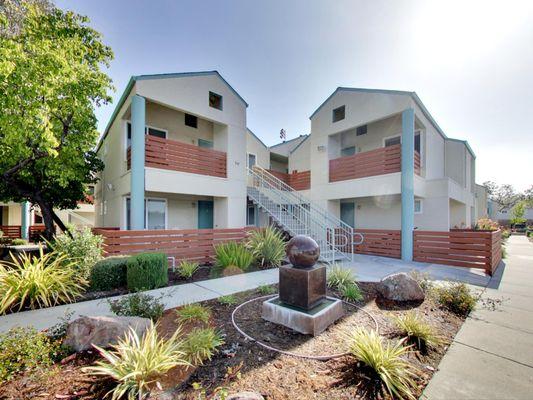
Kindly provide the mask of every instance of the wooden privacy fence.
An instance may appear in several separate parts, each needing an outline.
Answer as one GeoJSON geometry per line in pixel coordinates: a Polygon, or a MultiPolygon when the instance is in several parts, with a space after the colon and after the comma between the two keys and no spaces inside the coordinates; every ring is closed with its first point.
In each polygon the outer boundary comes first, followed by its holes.
{"type": "Polygon", "coordinates": [[[176,261],[187,260],[196,261],[201,263],[214,261],[214,246],[221,243],[232,241],[241,241],[245,239],[250,229],[246,228],[237,228],[235,229],[207,229],[173,230],[109,230],[99,229],[94,232],[104,236],[104,256],[131,255],[144,252],[159,252],[164,253],[169,257],[174,257],[176,261]]]}
{"type": "MultiPolygon", "coordinates": [[[[355,228],[355,233],[360,233],[364,236],[364,240],[362,244],[354,246],[354,253],[359,254],[363,254],[374,255],[393,258],[401,258],[401,230],[365,229],[355,228]]],[[[342,236],[341,232],[337,230],[337,242],[342,248],[342,242],[345,240],[342,236]]],[[[342,251],[351,252],[351,246],[344,246],[342,251]]],[[[355,234],[354,241],[358,242],[361,238],[355,234]]]]}
{"type": "Polygon", "coordinates": [[[269,173],[282,181],[291,187],[295,190],[305,190],[310,189],[311,174],[310,170],[304,171],[299,172],[295,171],[291,173],[286,173],[272,170],[268,170],[269,173]]]}
{"type": "Polygon", "coordinates": [[[484,269],[488,275],[492,275],[502,258],[501,239],[501,231],[483,231],[461,230],[454,230],[449,232],[435,231],[414,231],[414,252],[413,257],[415,261],[464,267],[484,269]]]}
{"type": "Polygon", "coordinates": [[[13,238],[11,239],[21,238],[21,226],[19,225],[0,225],[0,230],[3,232],[3,236],[6,237],[13,238]]]}

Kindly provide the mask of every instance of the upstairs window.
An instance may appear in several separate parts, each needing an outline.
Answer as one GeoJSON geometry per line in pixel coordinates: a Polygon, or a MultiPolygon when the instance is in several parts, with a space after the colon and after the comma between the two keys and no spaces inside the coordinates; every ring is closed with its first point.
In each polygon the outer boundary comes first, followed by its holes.
{"type": "MultiPolygon", "coordinates": [[[[167,135],[167,131],[151,127],[145,127],[145,135],[148,134],[148,135],[166,139],[167,135]]],[[[130,147],[131,145],[132,130],[132,126],[130,122],[128,122],[127,125],[127,135],[126,148],[130,147]]]]}
{"type": "Polygon", "coordinates": [[[414,213],[417,214],[421,214],[422,212],[422,200],[418,199],[415,199],[414,202],[414,213]]]}
{"type": "Polygon", "coordinates": [[[220,95],[210,91],[209,94],[209,106],[216,109],[221,110],[223,109],[223,97],[220,95]]]}
{"type": "Polygon", "coordinates": [[[388,147],[401,144],[401,136],[394,136],[396,137],[386,138],[384,141],[384,147],[388,147]]]}
{"type": "Polygon", "coordinates": [[[414,147],[415,151],[416,151],[420,154],[421,143],[420,140],[420,134],[415,134],[414,141],[414,147]]]}
{"type": "Polygon", "coordinates": [[[341,157],[350,156],[355,154],[355,146],[350,146],[352,147],[347,147],[341,150],[341,157]]]}
{"type": "Polygon", "coordinates": [[[345,119],[345,107],[344,105],[333,110],[332,113],[332,122],[334,123],[339,121],[345,119]]]}
{"type": "Polygon", "coordinates": [[[362,125],[364,126],[357,127],[356,132],[356,136],[360,136],[366,134],[367,134],[367,125],[362,125]]]}
{"type": "Polygon", "coordinates": [[[196,116],[189,114],[185,114],[185,125],[193,128],[197,128],[198,126],[198,119],[196,116]]]}

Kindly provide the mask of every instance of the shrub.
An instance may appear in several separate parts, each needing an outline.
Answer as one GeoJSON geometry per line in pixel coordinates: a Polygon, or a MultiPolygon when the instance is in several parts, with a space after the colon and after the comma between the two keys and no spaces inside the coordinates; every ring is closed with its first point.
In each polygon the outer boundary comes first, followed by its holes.
{"type": "Polygon", "coordinates": [[[168,284],[168,266],[165,254],[159,253],[143,253],[129,258],[127,264],[127,284],[128,290],[133,291],[148,290],[162,287],[168,284]]]}
{"type": "Polygon", "coordinates": [[[350,269],[343,268],[336,264],[330,270],[328,274],[327,281],[328,286],[333,289],[341,290],[341,288],[355,283],[355,277],[350,269]]]}
{"type": "Polygon", "coordinates": [[[198,269],[200,265],[196,262],[187,261],[183,261],[179,264],[178,268],[178,272],[180,276],[186,279],[190,279],[198,269]]]}
{"type": "Polygon", "coordinates": [[[445,286],[439,286],[434,288],[434,293],[437,301],[442,307],[456,314],[466,316],[474,309],[476,302],[475,298],[466,284],[462,283],[452,283],[445,286]]]}
{"type": "Polygon", "coordinates": [[[433,283],[431,280],[429,273],[419,272],[421,271],[415,270],[414,269],[409,272],[409,274],[420,286],[425,293],[433,287],[433,283]]]}
{"type": "Polygon", "coordinates": [[[90,228],[86,227],[78,229],[69,226],[69,233],[63,233],[54,237],[53,242],[49,243],[50,247],[59,255],[63,254],[68,262],[75,262],[75,264],[78,275],[85,279],[88,278],[92,268],[97,262],[102,259],[103,243],[103,239],[100,235],[96,235],[91,232],[90,228]]]}
{"type": "Polygon", "coordinates": [[[45,331],[46,335],[53,340],[61,340],[65,337],[67,332],[68,326],[73,315],[74,315],[74,311],[67,309],[62,317],[59,317],[60,321],[45,331]]]}
{"type": "Polygon", "coordinates": [[[228,306],[236,305],[238,302],[238,300],[236,296],[232,295],[224,295],[226,296],[221,296],[217,299],[220,304],[228,306]]]}
{"type": "Polygon", "coordinates": [[[9,262],[0,263],[0,301],[0,315],[10,310],[20,310],[26,307],[33,309],[52,306],[73,301],[84,292],[86,281],[76,277],[76,273],[71,264],[66,263],[65,256],[58,256],[52,252],[45,255],[41,247],[39,257],[31,256],[25,253],[9,262]]]}
{"type": "Polygon", "coordinates": [[[151,385],[157,382],[160,377],[176,366],[186,366],[191,365],[187,362],[183,348],[183,342],[180,329],[176,330],[174,334],[168,339],[159,338],[156,328],[153,324],[140,338],[133,329],[110,350],[105,350],[94,345],[105,360],[99,361],[93,366],[84,368],[84,371],[94,375],[110,377],[117,382],[117,386],[110,392],[113,400],[117,400],[126,397],[130,400],[143,399],[149,394],[151,385]]]}
{"type": "Polygon", "coordinates": [[[252,262],[253,260],[253,255],[243,244],[235,242],[228,242],[215,246],[215,255],[217,266],[224,268],[231,267],[237,267],[242,270],[247,270],[252,262]]]}
{"type": "Polygon", "coordinates": [[[182,323],[190,321],[198,320],[207,324],[211,316],[211,310],[208,308],[201,305],[201,304],[196,303],[185,305],[177,310],[176,309],[176,313],[178,317],[178,321],[182,323]]]}
{"type": "Polygon", "coordinates": [[[118,256],[116,257],[111,257],[98,261],[91,270],[89,280],[91,289],[97,291],[103,291],[110,290],[126,286],[127,282],[126,278],[127,274],[127,263],[129,257],[118,256]]]}
{"type": "Polygon", "coordinates": [[[251,232],[247,241],[246,245],[250,250],[255,258],[255,259],[259,260],[262,266],[279,266],[284,258],[285,256],[285,244],[281,232],[270,226],[260,230],[255,230],[251,232]]]}
{"type": "Polygon", "coordinates": [[[263,295],[267,295],[272,294],[277,292],[276,288],[270,285],[262,285],[258,287],[258,291],[263,295]]]}
{"type": "Polygon", "coordinates": [[[217,348],[224,344],[224,342],[219,332],[212,328],[194,328],[184,341],[183,349],[186,355],[188,362],[196,366],[203,365],[203,363],[206,359],[210,360],[217,348]]]}
{"type": "Polygon", "coordinates": [[[136,316],[150,319],[153,321],[157,321],[163,315],[164,309],[164,305],[161,301],[161,299],[144,293],[134,293],[115,300],[108,300],[112,312],[119,316],[136,316]]]}
{"type": "Polygon", "coordinates": [[[27,245],[28,243],[28,241],[24,239],[18,238],[16,238],[11,240],[11,244],[12,246],[16,246],[27,245]]]}
{"type": "Polygon", "coordinates": [[[340,290],[342,297],[350,301],[360,301],[364,299],[364,297],[359,287],[356,283],[352,283],[344,286],[341,286],[340,290]]]}
{"type": "Polygon", "coordinates": [[[499,229],[499,223],[488,218],[482,218],[477,221],[475,228],[477,230],[487,230],[494,231],[499,229]]]}
{"type": "Polygon", "coordinates": [[[416,312],[410,311],[403,315],[393,316],[391,318],[399,331],[400,334],[406,336],[412,343],[416,344],[419,349],[424,350],[430,347],[437,347],[441,342],[441,340],[430,325],[423,320],[416,312]]]}
{"type": "Polygon", "coordinates": [[[0,384],[10,379],[17,373],[43,366],[51,365],[62,354],[58,343],[52,340],[44,334],[37,332],[34,328],[26,327],[16,327],[1,335],[0,336],[0,384]]]}
{"type": "Polygon", "coordinates": [[[403,398],[416,399],[411,390],[415,387],[414,377],[416,377],[417,369],[402,358],[409,352],[409,347],[404,346],[402,341],[392,344],[390,342],[384,343],[384,339],[377,334],[374,330],[368,331],[360,327],[348,335],[351,354],[358,360],[373,371],[392,398],[403,398]]]}

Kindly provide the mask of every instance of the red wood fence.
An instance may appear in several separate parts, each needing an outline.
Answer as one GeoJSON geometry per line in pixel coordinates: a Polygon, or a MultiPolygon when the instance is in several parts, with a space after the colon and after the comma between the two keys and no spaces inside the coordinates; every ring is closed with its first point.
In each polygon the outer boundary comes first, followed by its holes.
{"type": "MultiPolygon", "coordinates": [[[[355,228],[355,232],[363,234],[364,240],[362,244],[354,246],[354,253],[359,254],[364,254],[381,256],[393,258],[401,258],[401,230],[365,229],[355,228]]],[[[349,253],[351,252],[351,245],[343,246],[344,239],[341,232],[337,231],[338,235],[336,241],[341,246],[343,251],[349,253]]],[[[358,242],[361,238],[355,234],[354,241],[358,242]]]]}
{"type": "MultiPolygon", "coordinates": [[[[150,167],[192,173],[220,177],[227,177],[226,153],[221,151],[205,148],[182,142],[150,136],[146,136],[145,159],[145,166],[150,167]]],[[[128,169],[130,165],[130,148],[128,148],[127,157],[128,169]]]]}
{"type": "Polygon", "coordinates": [[[306,171],[287,173],[272,170],[268,170],[268,172],[276,177],[282,181],[286,184],[290,186],[295,190],[305,190],[310,189],[311,172],[308,170],[306,171]]]}
{"type": "Polygon", "coordinates": [[[144,252],[161,252],[170,257],[175,257],[176,261],[185,260],[191,260],[199,262],[209,262],[214,260],[214,245],[230,241],[241,241],[245,239],[250,229],[244,228],[234,229],[203,229],[181,230],[106,230],[100,229],[96,232],[104,237],[104,256],[129,255],[144,252]]]}
{"type": "MultiPolygon", "coordinates": [[[[400,145],[395,145],[333,159],[329,161],[329,181],[334,182],[346,180],[387,174],[401,171],[401,149],[400,145]]],[[[414,166],[416,174],[420,174],[420,157],[419,153],[415,151],[414,166]]]]}
{"type": "Polygon", "coordinates": [[[415,261],[448,265],[472,268],[480,268],[485,270],[487,274],[492,275],[499,263],[502,257],[501,242],[501,231],[483,231],[461,230],[454,230],[449,232],[435,231],[414,231],[414,252],[413,257],[415,261]]]}
{"type": "Polygon", "coordinates": [[[1,225],[0,227],[0,231],[2,231],[4,237],[8,237],[13,239],[17,238],[21,238],[21,226],[19,225],[1,225]]]}

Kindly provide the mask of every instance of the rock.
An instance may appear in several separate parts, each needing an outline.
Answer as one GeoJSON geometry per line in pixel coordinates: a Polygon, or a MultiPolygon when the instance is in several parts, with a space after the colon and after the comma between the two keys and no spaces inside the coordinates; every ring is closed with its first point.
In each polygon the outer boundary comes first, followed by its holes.
{"type": "Polygon", "coordinates": [[[422,301],[426,298],[424,292],[417,281],[407,274],[405,273],[398,273],[389,275],[382,279],[378,286],[378,290],[380,294],[384,299],[401,302],[406,301],[422,301]]]}
{"type": "Polygon", "coordinates": [[[264,397],[260,394],[256,392],[251,392],[245,391],[247,392],[239,392],[235,394],[232,394],[227,397],[226,396],[226,400],[264,400],[264,397]]]}
{"type": "Polygon", "coordinates": [[[118,339],[124,337],[131,327],[140,336],[147,330],[151,323],[150,319],[138,317],[127,317],[117,316],[115,317],[101,316],[95,317],[81,317],[69,323],[64,344],[70,347],[77,352],[91,349],[93,344],[102,347],[108,347],[113,344],[117,344],[118,339]]]}

